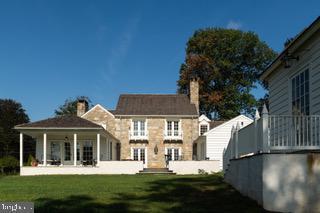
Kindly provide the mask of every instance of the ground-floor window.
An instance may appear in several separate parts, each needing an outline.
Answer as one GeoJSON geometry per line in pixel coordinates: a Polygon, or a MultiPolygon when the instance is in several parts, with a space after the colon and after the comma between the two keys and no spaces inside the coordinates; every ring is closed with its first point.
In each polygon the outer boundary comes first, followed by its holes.
{"type": "Polygon", "coordinates": [[[80,145],[81,144],[77,143],[77,161],[80,161],[80,145]]]}
{"type": "Polygon", "coordinates": [[[144,164],[146,160],[146,152],[145,148],[132,148],[132,159],[136,161],[143,161],[144,164]]]}
{"type": "Polygon", "coordinates": [[[177,161],[177,160],[181,160],[182,156],[181,158],[181,148],[166,148],[166,153],[168,157],[168,160],[177,161]]]}
{"type": "Polygon", "coordinates": [[[109,147],[110,153],[109,152],[110,156],[110,160],[112,160],[112,158],[113,152],[112,153],[113,149],[112,148],[113,144],[112,146],[112,141],[110,141],[110,149],[109,147]]]}
{"type": "Polygon", "coordinates": [[[70,161],[71,159],[71,147],[70,142],[65,142],[65,156],[64,160],[66,161],[70,161]]]}
{"type": "Polygon", "coordinates": [[[60,143],[56,142],[51,142],[51,160],[60,160],[60,143]]]}
{"type": "Polygon", "coordinates": [[[83,160],[85,161],[89,161],[93,159],[93,146],[91,141],[85,141],[83,144],[83,160]]]}

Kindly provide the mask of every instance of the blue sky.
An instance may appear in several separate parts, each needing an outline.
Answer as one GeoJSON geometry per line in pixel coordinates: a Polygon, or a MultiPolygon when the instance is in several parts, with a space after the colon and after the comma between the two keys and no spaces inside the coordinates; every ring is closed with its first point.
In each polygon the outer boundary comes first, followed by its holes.
{"type": "MultiPolygon", "coordinates": [[[[214,1],[196,0],[192,1],[164,0],[154,1],[150,0],[140,1],[88,1],[48,1],[0,0],[0,98],[12,98],[22,103],[32,121],[42,119],[53,116],[54,110],[63,103],[66,98],[81,95],[89,96],[94,104],[99,103],[110,109],[115,108],[119,94],[124,93],[175,93],[177,88],[176,83],[178,79],[179,68],[184,59],[186,42],[196,29],[208,27],[227,27],[256,32],[262,40],[266,42],[277,51],[281,50],[286,39],[295,35],[314,20],[320,13],[320,1],[289,1],[281,0],[255,1],[214,1]]],[[[260,88],[253,92],[258,98],[264,94],[260,88]]]]}

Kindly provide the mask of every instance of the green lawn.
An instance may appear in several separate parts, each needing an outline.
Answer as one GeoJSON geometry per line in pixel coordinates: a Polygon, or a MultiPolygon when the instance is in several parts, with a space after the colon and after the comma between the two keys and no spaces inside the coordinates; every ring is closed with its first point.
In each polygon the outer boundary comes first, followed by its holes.
{"type": "Polygon", "coordinates": [[[108,212],[112,211],[131,212],[235,212],[259,212],[264,211],[254,201],[242,196],[236,191],[228,185],[224,183],[221,174],[216,175],[198,176],[176,176],[154,175],[136,175],[132,176],[120,175],[105,176],[101,175],[79,176],[75,175],[69,176],[39,176],[31,177],[9,176],[0,176],[0,201],[31,201],[35,202],[35,208],[36,212],[54,212],[63,210],[69,212],[108,212]]]}

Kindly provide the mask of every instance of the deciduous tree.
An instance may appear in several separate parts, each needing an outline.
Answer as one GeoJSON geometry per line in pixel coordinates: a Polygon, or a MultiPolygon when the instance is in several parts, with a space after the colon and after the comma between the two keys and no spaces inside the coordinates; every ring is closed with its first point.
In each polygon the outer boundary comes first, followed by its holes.
{"type": "Polygon", "coordinates": [[[59,106],[59,108],[55,110],[55,114],[56,116],[71,115],[77,115],[77,103],[79,99],[85,100],[87,101],[89,105],[91,105],[91,101],[88,97],[84,96],[79,96],[75,98],[70,98],[66,99],[63,105],[59,106]]]}
{"type": "Polygon", "coordinates": [[[178,82],[178,92],[187,94],[189,90],[189,80],[192,75],[196,75],[199,79],[200,87],[200,112],[205,114],[210,117],[212,115],[217,119],[229,119],[242,113],[253,114],[253,110],[256,105],[256,101],[254,97],[251,93],[251,89],[258,83],[258,76],[271,62],[275,58],[276,54],[265,42],[261,41],[255,33],[251,32],[244,32],[239,30],[215,28],[209,28],[196,31],[192,37],[188,40],[186,51],[186,58],[180,69],[180,76],[178,82]]]}
{"type": "MultiPolygon", "coordinates": [[[[19,155],[19,134],[14,128],[14,126],[20,124],[29,122],[29,118],[25,111],[20,103],[15,101],[11,99],[0,99],[0,157],[10,155],[15,156],[17,159],[19,155]]],[[[26,140],[26,143],[30,143],[30,138],[26,140]]]]}

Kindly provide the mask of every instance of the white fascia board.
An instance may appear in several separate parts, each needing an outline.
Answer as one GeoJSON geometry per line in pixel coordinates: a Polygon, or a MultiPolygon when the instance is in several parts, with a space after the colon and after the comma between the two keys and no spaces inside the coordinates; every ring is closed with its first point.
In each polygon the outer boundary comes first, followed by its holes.
{"type": "Polygon", "coordinates": [[[100,108],[107,113],[113,117],[116,117],[114,115],[102,106],[100,104],[96,104],[96,105],[80,117],[82,117],[82,118],[86,115],[92,111],[93,111],[97,108],[99,107],[100,108]]]}
{"type": "Polygon", "coordinates": [[[84,127],[16,127],[13,129],[20,130],[103,130],[103,127],[99,128],[99,127],[94,128],[84,127]]]}
{"type": "Polygon", "coordinates": [[[221,128],[227,125],[237,119],[242,118],[247,120],[251,122],[253,122],[253,119],[250,118],[244,115],[240,115],[236,117],[235,117],[232,119],[231,119],[228,121],[218,126],[203,134],[205,136],[206,136],[212,132],[216,131],[216,130],[221,128]]]}
{"type": "Polygon", "coordinates": [[[145,118],[150,117],[163,117],[178,118],[196,118],[199,116],[195,115],[122,115],[118,114],[114,116],[117,117],[147,117],[145,118]]]}
{"type": "Polygon", "coordinates": [[[212,121],[205,115],[203,113],[199,118],[199,122],[204,120],[208,122],[212,121]]]}

